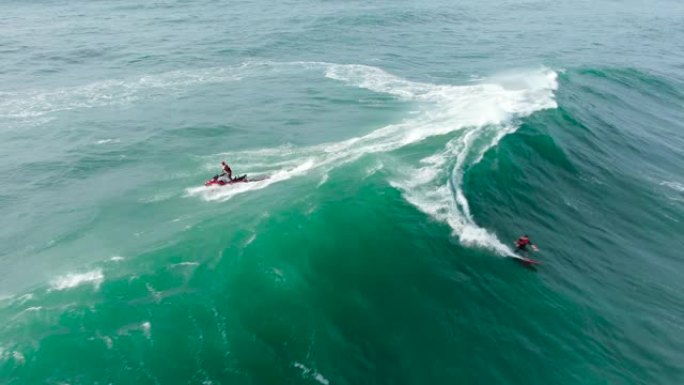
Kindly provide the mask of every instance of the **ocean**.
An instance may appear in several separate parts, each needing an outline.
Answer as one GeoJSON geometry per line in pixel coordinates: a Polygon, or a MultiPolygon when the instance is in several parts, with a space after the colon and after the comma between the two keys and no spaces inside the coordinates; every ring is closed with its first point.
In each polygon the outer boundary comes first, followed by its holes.
{"type": "Polygon", "coordinates": [[[0,5],[0,384],[320,384],[325,385],[526,384],[684,384],[684,13],[684,3],[672,0],[636,1],[379,1],[287,0],[282,2],[201,0],[117,1],[4,0],[0,5]],[[204,187],[223,161],[254,182],[204,187]],[[530,254],[540,265],[520,264],[512,242],[527,233],[541,251],[530,254]]]}

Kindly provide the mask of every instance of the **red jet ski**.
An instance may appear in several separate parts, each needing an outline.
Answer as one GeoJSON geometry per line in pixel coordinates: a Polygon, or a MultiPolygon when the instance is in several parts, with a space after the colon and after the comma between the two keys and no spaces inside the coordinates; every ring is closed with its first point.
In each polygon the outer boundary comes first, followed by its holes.
{"type": "Polygon", "coordinates": [[[206,186],[210,186],[214,185],[221,186],[234,184],[239,183],[243,183],[251,181],[247,179],[247,175],[245,173],[244,175],[236,177],[231,180],[227,180],[219,178],[218,174],[204,184],[206,186]]]}

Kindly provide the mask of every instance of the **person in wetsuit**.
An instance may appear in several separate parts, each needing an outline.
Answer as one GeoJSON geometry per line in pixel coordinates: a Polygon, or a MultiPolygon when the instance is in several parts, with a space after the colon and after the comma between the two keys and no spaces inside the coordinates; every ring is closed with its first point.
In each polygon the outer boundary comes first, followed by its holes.
{"type": "Polygon", "coordinates": [[[222,161],[221,164],[222,173],[218,176],[222,176],[226,175],[228,178],[228,179],[232,181],[233,180],[232,175],[232,171],[231,169],[225,161],[222,161]]]}
{"type": "Polygon", "coordinates": [[[515,242],[516,248],[515,252],[523,252],[528,253],[529,251],[528,247],[535,251],[539,251],[538,250],[535,244],[533,244],[527,235],[523,235],[515,242]]]}

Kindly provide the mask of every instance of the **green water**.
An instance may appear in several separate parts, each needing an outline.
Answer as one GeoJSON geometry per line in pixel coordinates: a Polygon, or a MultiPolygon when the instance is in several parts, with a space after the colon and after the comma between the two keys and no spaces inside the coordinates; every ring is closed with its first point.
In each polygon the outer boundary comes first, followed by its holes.
{"type": "Polygon", "coordinates": [[[319,2],[300,0],[276,4],[253,2],[3,2],[0,11],[0,384],[680,384],[684,379],[683,280],[684,162],[684,8],[676,1],[525,2],[319,2]],[[542,251],[532,256],[543,264],[532,270],[512,259],[512,240],[527,232],[542,251]],[[238,174],[267,178],[247,184],[207,188],[202,184],[217,172],[222,159],[238,174]]]}

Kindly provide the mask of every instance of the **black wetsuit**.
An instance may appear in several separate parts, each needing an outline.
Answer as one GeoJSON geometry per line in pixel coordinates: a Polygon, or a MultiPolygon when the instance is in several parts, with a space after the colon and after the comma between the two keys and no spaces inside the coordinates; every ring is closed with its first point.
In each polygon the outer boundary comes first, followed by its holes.
{"type": "Polygon", "coordinates": [[[223,173],[227,175],[230,180],[232,180],[232,171],[228,165],[227,164],[223,164],[222,167],[223,173]]]}

